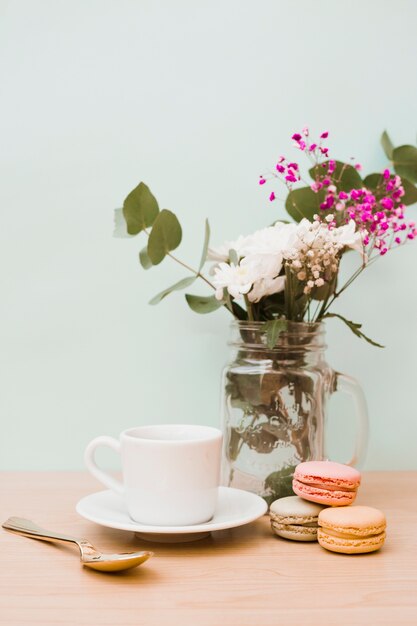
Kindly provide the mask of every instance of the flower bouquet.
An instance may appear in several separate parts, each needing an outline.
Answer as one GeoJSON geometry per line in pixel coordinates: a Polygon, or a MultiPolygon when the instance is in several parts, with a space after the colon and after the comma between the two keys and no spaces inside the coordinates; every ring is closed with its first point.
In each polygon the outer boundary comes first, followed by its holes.
{"type": "Polygon", "coordinates": [[[333,159],[327,146],[328,132],[322,132],[318,140],[311,140],[308,128],[301,131],[292,135],[294,146],[307,158],[309,182],[299,162],[280,155],[272,169],[260,177],[258,182],[262,189],[274,185],[268,191],[269,200],[274,205],[281,199],[280,189],[287,194],[282,200],[291,221],[279,219],[271,225],[216,247],[209,247],[210,230],[207,220],[201,261],[193,268],[172,254],[182,240],[182,230],[177,215],[166,209],[160,210],[156,199],[144,183],[140,183],[126,198],[122,209],[116,211],[116,234],[145,235],[148,240],[138,255],[142,268],[148,269],[169,257],[188,270],[190,274],[154,297],[149,303],[157,304],[172,292],[188,288],[199,278],[212,290],[208,295],[185,294],[188,305],[196,313],[209,313],[224,306],[236,320],[233,343],[237,355],[224,374],[223,424],[225,433],[224,482],[253,490],[270,500],[289,493],[293,468],[298,462],[324,456],[323,434],[327,397],[339,387],[354,394],[352,380],[345,382],[324,361],[323,320],[332,317],[341,319],[355,335],[378,347],[383,347],[363,333],[361,324],[350,321],[333,308],[336,300],[372,263],[417,237],[416,222],[406,219],[406,206],[417,202],[417,148],[407,145],[394,148],[386,132],[382,137],[382,144],[392,165],[381,172],[361,176],[362,166],[354,161],[346,163],[333,159]],[[359,261],[355,270],[341,285],[339,271],[342,258],[353,249],[359,261]],[[213,263],[208,273],[202,273],[207,260],[213,263]]]}

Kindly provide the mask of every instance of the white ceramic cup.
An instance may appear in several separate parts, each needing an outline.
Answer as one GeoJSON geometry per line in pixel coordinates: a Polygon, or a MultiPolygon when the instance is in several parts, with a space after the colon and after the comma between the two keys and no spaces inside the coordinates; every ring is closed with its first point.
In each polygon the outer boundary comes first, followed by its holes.
{"type": "Polygon", "coordinates": [[[154,425],[131,428],[121,433],[119,440],[108,436],[99,436],[89,443],[85,452],[85,463],[90,473],[107,487],[123,496],[130,516],[135,521],[146,525],[175,526],[191,525],[207,522],[213,517],[216,508],[220,475],[220,461],[222,441],[222,434],[220,430],[211,427],[195,425],[154,425]],[[107,446],[120,453],[122,465],[123,484],[99,468],[94,460],[95,451],[98,446],[107,446]]]}

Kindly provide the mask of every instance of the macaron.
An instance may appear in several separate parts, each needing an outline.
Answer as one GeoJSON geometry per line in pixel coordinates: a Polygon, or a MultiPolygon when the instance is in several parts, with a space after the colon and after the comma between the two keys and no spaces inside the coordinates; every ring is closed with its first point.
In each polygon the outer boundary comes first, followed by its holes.
{"type": "Polygon", "coordinates": [[[361,476],[359,471],[347,465],[329,461],[312,461],[300,463],[295,470],[293,480],[293,491],[299,496],[307,500],[329,506],[344,506],[352,504],[356,497],[356,493],[360,484],[361,476]]]}
{"type": "Polygon", "coordinates": [[[346,554],[358,554],[376,551],[383,545],[386,537],[386,517],[380,510],[366,506],[350,506],[337,508],[327,508],[319,514],[318,542],[324,548],[331,551],[346,554]]]}
{"type": "Polygon", "coordinates": [[[317,541],[318,521],[319,514],[325,507],[319,504],[313,503],[302,499],[297,496],[289,496],[278,499],[271,504],[269,513],[270,515],[271,527],[274,533],[281,537],[297,541],[317,541]]]}

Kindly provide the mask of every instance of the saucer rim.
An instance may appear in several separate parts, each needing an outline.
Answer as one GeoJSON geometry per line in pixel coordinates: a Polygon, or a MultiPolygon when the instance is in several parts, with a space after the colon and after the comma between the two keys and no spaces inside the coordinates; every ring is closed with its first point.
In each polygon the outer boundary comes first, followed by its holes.
{"type": "MultiPolygon", "coordinates": [[[[235,495],[244,494],[244,497],[252,500],[252,507],[258,504],[258,510],[246,515],[243,514],[238,518],[216,522],[212,520],[201,524],[182,526],[159,526],[143,524],[134,521],[129,518],[129,521],[121,522],[100,519],[95,515],[82,510],[84,502],[95,496],[102,494],[109,493],[116,498],[121,498],[118,494],[109,489],[91,493],[78,501],[75,508],[77,513],[82,517],[87,520],[102,526],[125,531],[152,534],[189,534],[205,532],[213,532],[219,530],[223,530],[244,525],[252,522],[266,514],[268,510],[268,506],[265,500],[260,496],[248,491],[231,487],[219,486],[219,494],[226,498],[232,493],[235,495]]],[[[126,516],[128,516],[126,509],[125,511],[126,516]]]]}

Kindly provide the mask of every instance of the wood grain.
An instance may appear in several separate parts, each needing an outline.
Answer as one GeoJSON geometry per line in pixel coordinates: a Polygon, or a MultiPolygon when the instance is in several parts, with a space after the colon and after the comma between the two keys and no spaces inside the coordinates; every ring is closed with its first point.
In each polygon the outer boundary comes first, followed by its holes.
{"type": "Polygon", "coordinates": [[[102,574],[80,567],[76,546],[47,543],[22,537],[0,530],[2,567],[0,577],[0,622],[2,626],[62,625],[175,626],[316,626],[324,621],[333,625],[417,625],[417,472],[373,472],[365,474],[357,503],[378,507],[385,511],[388,519],[388,536],[386,544],[380,552],[358,556],[339,555],[325,551],[317,544],[305,544],[287,541],[272,535],[267,517],[244,527],[213,533],[209,538],[194,543],[170,545],[154,544],[138,541],[132,533],[99,527],[79,517],[74,508],[79,498],[101,488],[94,479],[83,473],[6,473],[0,473],[0,521],[14,514],[32,519],[46,528],[85,537],[103,551],[125,551],[145,548],[155,550],[156,556],[138,569],[118,575],[102,574]]]}

